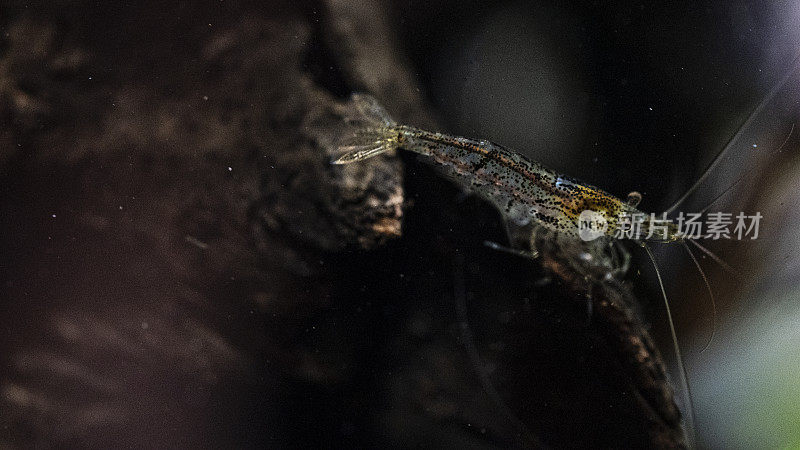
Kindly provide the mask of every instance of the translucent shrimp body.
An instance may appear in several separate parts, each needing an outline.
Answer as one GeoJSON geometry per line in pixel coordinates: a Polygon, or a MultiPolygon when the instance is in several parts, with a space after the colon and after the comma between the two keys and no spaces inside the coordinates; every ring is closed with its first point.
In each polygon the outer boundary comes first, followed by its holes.
{"type": "MultiPolygon", "coordinates": [[[[333,163],[345,164],[363,160],[394,149],[399,148],[429,157],[429,161],[443,168],[446,176],[491,203],[504,214],[506,220],[517,225],[535,224],[566,237],[579,238],[581,214],[586,210],[600,216],[606,225],[600,233],[608,237],[618,236],[623,217],[647,216],[633,205],[602,190],[557,173],[515,152],[488,141],[457,137],[393,123],[375,100],[367,96],[355,94],[351,101],[365,126],[344,137],[339,146],[340,155],[333,163]]],[[[678,240],[677,229],[671,227],[667,233],[650,233],[649,217],[641,225],[642,235],[661,242],[678,240]]]]}

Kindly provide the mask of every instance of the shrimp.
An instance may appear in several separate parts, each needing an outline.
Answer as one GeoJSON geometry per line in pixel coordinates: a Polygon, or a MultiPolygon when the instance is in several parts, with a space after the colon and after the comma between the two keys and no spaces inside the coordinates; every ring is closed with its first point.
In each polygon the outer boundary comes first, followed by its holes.
{"type": "MultiPolygon", "coordinates": [[[[332,163],[338,165],[356,163],[400,148],[420,155],[437,167],[446,177],[492,204],[503,216],[511,245],[521,236],[528,246],[527,250],[506,247],[493,243],[487,243],[490,247],[525,257],[536,258],[541,245],[552,245],[578,257],[566,261],[577,273],[591,279],[606,279],[624,274],[628,269],[629,255],[618,243],[625,230],[626,218],[643,217],[634,241],[643,247],[653,264],[666,310],[680,381],[686,397],[687,426],[690,439],[694,436],[694,409],[690,387],[661,273],[649,243],[680,244],[685,248],[707,287],[713,311],[712,324],[716,315],[716,304],[708,278],[687,242],[730,272],[736,272],[720,258],[704,246],[682,234],[675,223],[667,221],[657,222],[654,214],[646,214],[637,208],[642,196],[632,191],[624,201],[598,188],[558,173],[511,150],[492,142],[448,135],[396,123],[376,100],[364,94],[353,94],[349,102],[349,124],[332,147],[335,154],[332,163]],[[584,226],[588,217],[591,223],[602,225],[588,230],[584,226]]],[[[716,156],[696,182],[671,206],[662,214],[664,218],[694,193],[729,151],[740,135],[762,111],[800,67],[800,55],[791,64],[788,72],[754,110],[736,134],[716,156]]],[[[701,213],[730,191],[742,178],[722,191],[701,213]]]]}
{"type": "Polygon", "coordinates": [[[554,171],[500,145],[488,141],[458,137],[395,123],[377,101],[363,94],[354,94],[350,101],[352,130],[343,134],[336,146],[334,164],[348,164],[368,159],[399,148],[425,156],[427,161],[437,166],[446,177],[489,202],[503,214],[510,241],[516,241],[521,235],[529,250],[512,249],[488,242],[490,247],[533,258],[538,256],[537,247],[555,239],[561,247],[577,248],[580,257],[568,262],[582,276],[601,279],[625,273],[630,255],[614,243],[624,230],[625,218],[640,217],[645,219],[638,225],[643,241],[665,243],[682,241],[677,225],[670,223],[660,229],[652,216],[636,208],[642,196],[634,192],[623,200],[595,187],[554,171]],[[584,226],[587,216],[599,228],[591,233],[584,226]]]}
{"type": "MultiPolygon", "coordinates": [[[[417,153],[439,168],[446,177],[489,202],[502,213],[512,244],[521,231],[527,235],[529,250],[520,250],[490,243],[489,247],[536,259],[540,245],[553,245],[564,253],[580,255],[566,261],[576,272],[587,278],[600,280],[623,274],[628,270],[629,254],[615,242],[623,227],[625,217],[648,217],[640,223],[640,235],[647,236],[639,241],[655,264],[648,242],[671,243],[686,240],[672,222],[657,230],[653,218],[637,208],[641,195],[633,191],[625,201],[598,188],[558,173],[515,152],[492,142],[448,135],[395,123],[375,98],[362,94],[352,94],[349,104],[349,127],[341,135],[333,150],[336,156],[332,163],[338,165],[355,163],[398,149],[417,153]],[[581,224],[588,212],[591,219],[602,224],[592,236],[586,236],[581,224]]],[[[682,384],[688,397],[690,427],[693,428],[693,416],[689,386],[660,272],[655,266],[666,307],[682,384]]]]}
{"type": "MultiPolygon", "coordinates": [[[[626,200],[621,200],[602,190],[556,172],[528,159],[523,155],[488,141],[453,136],[394,123],[379,104],[372,98],[362,94],[354,94],[350,102],[366,118],[373,117],[373,123],[354,132],[338,149],[342,153],[332,164],[347,164],[367,159],[398,148],[429,157],[432,163],[442,167],[446,176],[493,204],[507,220],[521,226],[534,222],[545,229],[574,238],[580,237],[580,214],[586,210],[597,214],[596,218],[607,223],[602,235],[613,237],[620,232],[621,217],[648,216],[636,208],[639,197],[635,193],[626,200]]],[[[642,226],[642,234],[650,235],[647,239],[659,242],[671,242],[680,240],[676,227],[670,227],[666,233],[652,233],[650,221],[646,219],[642,226]]]]}

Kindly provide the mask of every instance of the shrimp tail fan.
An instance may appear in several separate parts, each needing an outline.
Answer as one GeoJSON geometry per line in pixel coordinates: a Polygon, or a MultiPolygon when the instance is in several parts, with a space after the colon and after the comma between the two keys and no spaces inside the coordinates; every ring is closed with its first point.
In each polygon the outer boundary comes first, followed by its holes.
{"type": "Polygon", "coordinates": [[[399,146],[400,134],[398,127],[385,110],[373,97],[365,94],[354,93],[343,107],[343,122],[337,125],[331,140],[327,145],[332,158],[332,164],[347,164],[367,159],[395,149],[399,146]]]}

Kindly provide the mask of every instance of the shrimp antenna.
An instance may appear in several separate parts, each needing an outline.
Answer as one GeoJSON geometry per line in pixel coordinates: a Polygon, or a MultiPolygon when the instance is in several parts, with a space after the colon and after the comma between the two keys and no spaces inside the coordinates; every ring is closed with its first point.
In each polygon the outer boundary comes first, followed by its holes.
{"type": "Polygon", "coordinates": [[[794,122],[792,125],[789,133],[781,145],[776,152],[780,152],[792,136],[795,126],[794,122]]]}
{"type": "Polygon", "coordinates": [[[498,409],[500,413],[506,417],[527,441],[529,445],[535,448],[543,448],[542,442],[532,433],[524,422],[516,416],[503,400],[488,375],[475,343],[475,338],[469,325],[466,301],[466,291],[463,268],[463,260],[461,255],[457,255],[454,261],[454,280],[453,289],[458,323],[466,352],[486,394],[498,409]]]}
{"type": "Polygon", "coordinates": [[[703,173],[689,189],[671,206],[665,212],[668,214],[672,212],[692,194],[696,191],[699,187],[707,178],[715,167],[722,161],[723,157],[733,146],[733,145],[766,106],[776,95],[783,86],[791,77],[800,62],[800,53],[795,58],[785,76],[780,80],[776,84],[752,112],[734,135],[706,168],[703,173]]]}
{"type": "Polygon", "coordinates": [[[689,429],[690,440],[694,441],[695,428],[694,407],[691,391],[684,362],[683,361],[671,312],[661,275],[653,254],[649,246],[643,242],[642,245],[646,251],[653,265],[657,277],[664,302],[671,334],[672,343],[679,371],[679,375],[683,386],[687,403],[687,425],[689,429]]]}
{"type": "Polygon", "coordinates": [[[727,272],[732,275],[739,280],[743,277],[732,267],[724,261],[718,256],[702,245],[697,242],[693,239],[688,239],[686,240],[694,245],[706,255],[708,256],[723,268],[727,272]]]}
{"type": "Polygon", "coordinates": [[[716,305],[715,298],[708,279],[698,260],[689,247],[684,241],[681,241],[682,246],[686,249],[694,263],[705,283],[711,300],[712,310],[712,326],[711,335],[706,343],[700,353],[704,352],[710,345],[715,337],[716,325],[716,305]]]}
{"type": "MultiPolygon", "coordinates": [[[[713,199],[708,205],[697,213],[702,214],[705,212],[719,200],[728,193],[744,179],[744,173],[738,177],[736,181],[729,186],[713,199]]],[[[795,128],[795,124],[792,124],[791,128],[787,136],[783,142],[776,151],[776,153],[781,151],[791,137],[795,128]]]]}
{"type": "Polygon", "coordinates": [[[744,174],[741,174],[735,182],[728,187],[722,192],[714,198],[711,202],[698,212],[700,214],[704,213],[719,200],[728,193],[741,182],[744,177],[744,174]]]}

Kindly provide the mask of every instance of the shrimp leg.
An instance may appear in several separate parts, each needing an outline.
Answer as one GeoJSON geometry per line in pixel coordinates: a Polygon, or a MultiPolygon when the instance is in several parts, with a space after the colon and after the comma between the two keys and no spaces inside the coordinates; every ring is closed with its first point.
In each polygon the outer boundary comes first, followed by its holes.
{"type": "Polygon", "coordinates": [[[533,260],[538,258],[539,256],[538,252],[511,248],[489,240],[483,242],[484,245],[489,248],[495,250],[505,253],[533,260]]]}

